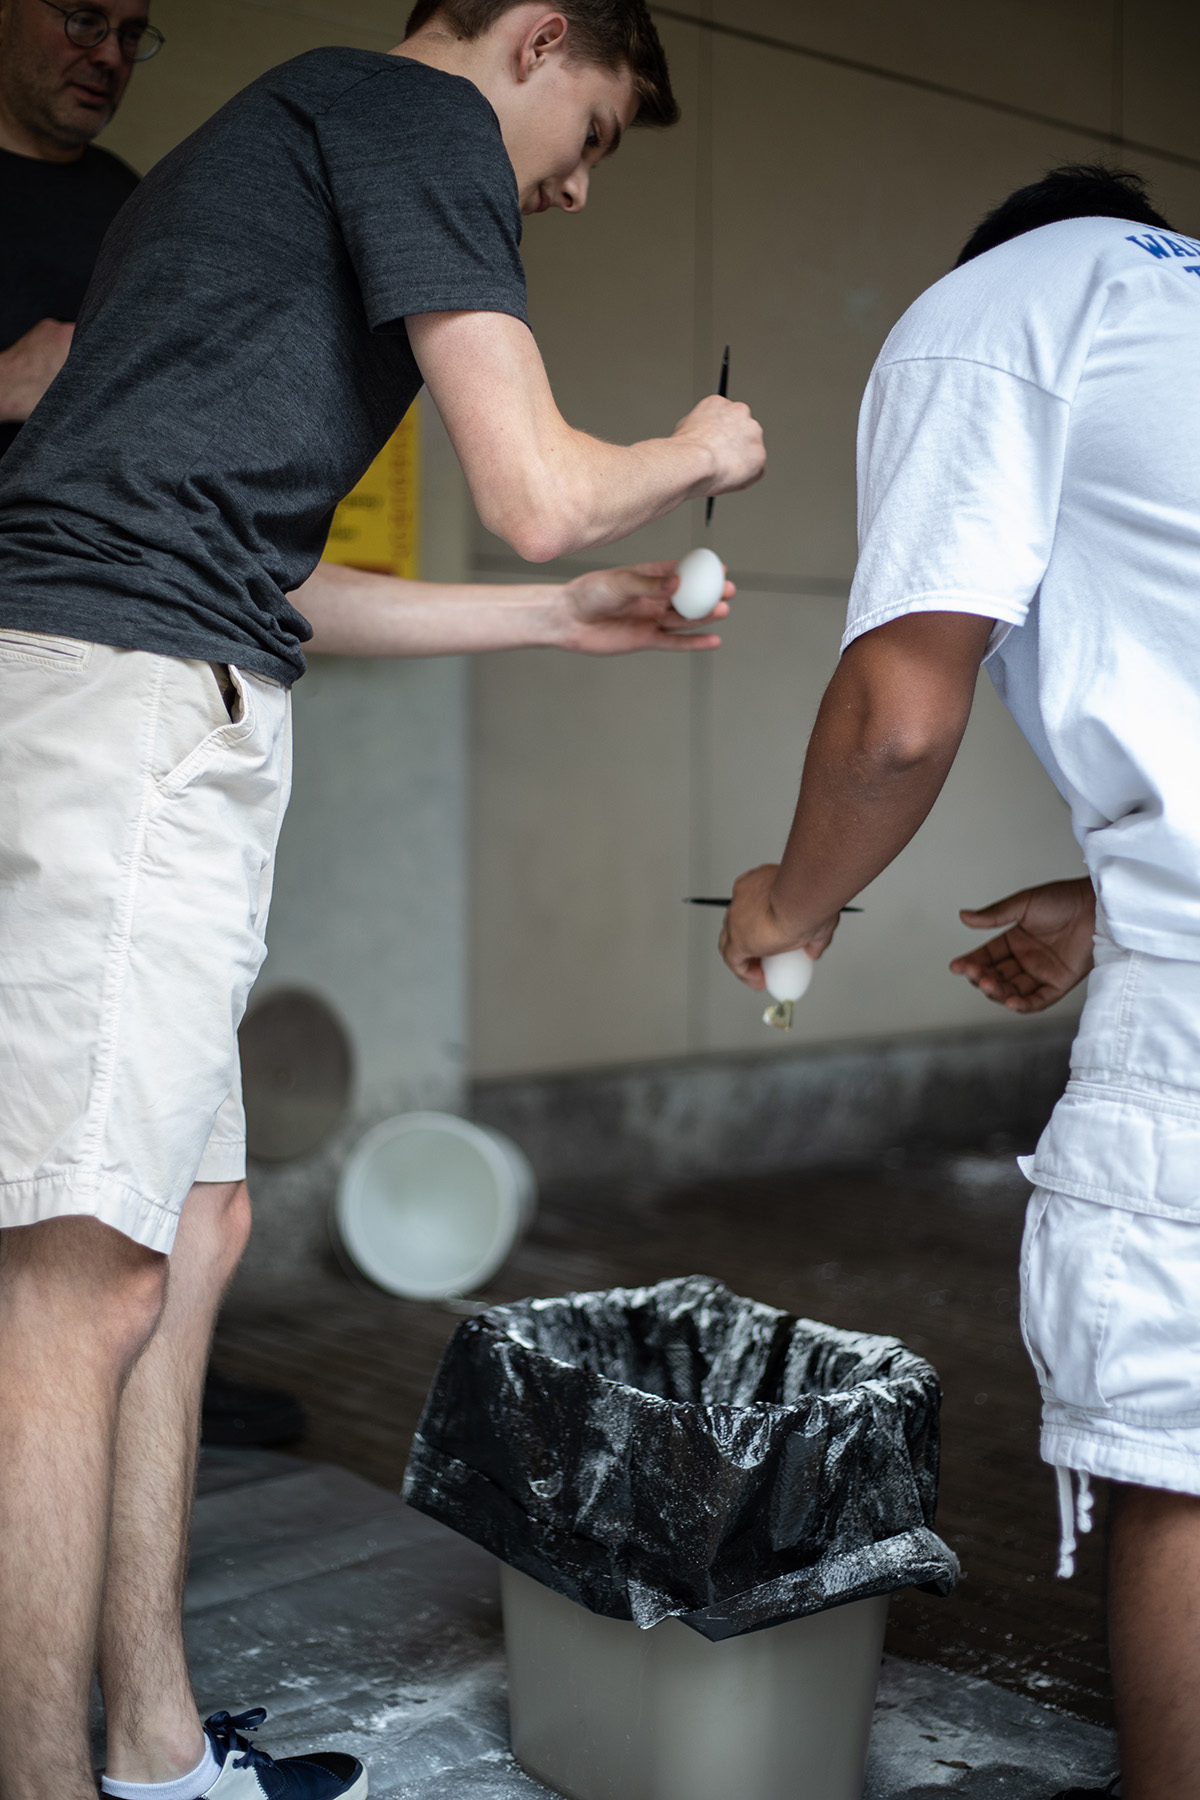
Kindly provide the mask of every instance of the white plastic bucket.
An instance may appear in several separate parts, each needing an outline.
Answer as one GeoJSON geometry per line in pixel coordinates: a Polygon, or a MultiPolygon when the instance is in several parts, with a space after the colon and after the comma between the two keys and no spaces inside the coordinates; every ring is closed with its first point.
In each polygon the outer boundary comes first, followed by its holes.
{"type": "Polygon", "coordinates": [[[597,1616],[506,1564],[500,1565],[513,1754],[528,1773],[572,1800],[861,1800],[867,1749],[889,1599],[869,1598],[713,1644],[674,1618],[642,1631],[634,1623],[597,1616]]]}
{"type": "Polygon", "coordinates": [[[379,1287],[399,1296],[417,1299],[445,1298],[465,1294],[483,1285],[499,1269],[531,1221],[536,1207],[536,1178],[521,1149],[499,1133],[446,1113],[411,1113],[385,1121],[365,1135],[344,1166],[335,1204],[335,1221],[340,1240],[355,1266],[379,1287]]]}

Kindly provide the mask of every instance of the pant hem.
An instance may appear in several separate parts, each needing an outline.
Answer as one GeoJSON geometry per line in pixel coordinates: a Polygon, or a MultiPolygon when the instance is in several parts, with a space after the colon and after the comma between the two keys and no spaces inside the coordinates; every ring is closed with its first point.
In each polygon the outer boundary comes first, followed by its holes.
{"type": "Polygon", "coordinates": [[[1194,1452],[1153,1441],[1153,1430],[1133,1436],[1045,1427],[1041,1435],[1041,1457],[1047,1464],[1119,1483],[1154,1488],[1200,1496],[1200,1450],[1194,1452]]]}
{"type": "Polygon", "coordinates": [[[118,1231],[143,1247],[164,1254],[171,1253],[180,1217],[176,1211],[109,1178],[83,1179],[77,1174],[64,1174],[0,1183],[0,1227],[7,1228],[36,1224],[52,1219],[71,1216],[90,1216],[118,1231]]]}
{"type": "Polygon", "coordinates": [[[246,1176],[246,1142],[242,1140],[209,1141],[194,1177],[194,1181],[213,1182],[242,1181],[246,1176]]]}

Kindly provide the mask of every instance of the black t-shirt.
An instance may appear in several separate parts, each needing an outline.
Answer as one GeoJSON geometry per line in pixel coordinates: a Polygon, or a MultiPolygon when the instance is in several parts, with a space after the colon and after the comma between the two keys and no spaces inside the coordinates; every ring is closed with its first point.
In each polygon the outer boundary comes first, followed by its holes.
{"type": "MultiPolygon", "coordinates": [[[[6,349],[44,318],[75,322],[104,236],[120,207],[137,186],[137,176],[122,161],[106,151],[89,145],[77,160],[62,165],[0,150],[0,350],[6,349]]],[[[0,421],[0,456],[21,429],[18,423],[0,421]]]]}
{"type": "Polygon", "coordinates": [[[386,442],[422,385],[403,324],[407,314],[478,309],[526,317],[517,186],[493,110],[473,83],[392,54],[322,48],[264,75],[149,173],[106,238],[66,367],[0,466],[0,624],[243,667],[287,683],[303,671],[308,625],[284,598],[317,565],[334,508],[386,442]]]}

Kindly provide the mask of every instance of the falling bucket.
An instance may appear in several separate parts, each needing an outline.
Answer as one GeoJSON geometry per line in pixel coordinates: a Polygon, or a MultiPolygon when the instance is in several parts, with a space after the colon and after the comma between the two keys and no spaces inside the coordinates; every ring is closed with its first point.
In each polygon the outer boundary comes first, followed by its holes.
{"type": "Polygon", "coordinates": [[[524,1153],[503,1135],[447,1113],[408,1113],[386,1121],[367,1133],[346,1161],[333,1211],[337,1235],[352,1263],[375,1284],[395,1295],[416,1299],[446,1298],[469,1293],[486,1283],[502,1265],[531,1222],[536,1206],[536,1178],[524,1153]]]}

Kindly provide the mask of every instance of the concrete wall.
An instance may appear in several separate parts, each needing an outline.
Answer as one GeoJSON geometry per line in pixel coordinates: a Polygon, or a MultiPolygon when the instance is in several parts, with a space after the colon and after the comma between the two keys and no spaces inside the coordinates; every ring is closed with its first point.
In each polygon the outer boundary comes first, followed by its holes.
{"type": "MultiPolygon", "coordinates": [[[[268,935],[268,959],[251,1003],[280,988],[303,987],[329,1002],[348,1027],[356,1056],[355,1110],[360,1119],[426,1106],[460,1110],[464,1102],[466,1020],[467,687],[464,663],[454,658],[388,661],[316,656],[295,691],[295,767],[293,796],[283,830],[268,935]]],[[[432,408],[422,405],[422,566],[431,577],[462,580],[466,554],[464,491],[448,441],[432,408]]]]}
{"type": "Polygon", "coordinates": [[[253,79],[275,65],[309,49],[333,42],[386,52],[401,38],[407,7],[390,0],[264,0],[150,0],[154,21],[167,38],[166,46],[154,62],[136,70],[122,110],[101,141],[142,172],[253,79]]]}
{"type": "MultiPolygon", "coordinates": [[[[1135,0],[716,0],[657,10],[686,117],[671,134],[634,133],[595,179],[585,215],[530,220],[524,239],[534,321],[559,399],[572,422],[618,440],[663,431],[713,384],[723,343],[732,343],[733,393],[750,401],[766,426],[772,466],[756,490],[718,503],[710,540],[730,564],[742,593],[718,656],[595,665],[538,652],[486,659],[474,666],[472,1063],[482,1078],[736,1049],[788,1052],[759,1022],[760,1004],[726,974],[714,955],[717,918],[680,907],[685,891],[721,892],[741,869],[779,855],[818,698],[834,663],[854,557],[853,437],[859,394],[883,337],[908,303],[946,269],[982,211],[1054,162],[1113,155],[1112,131],[1157,148],[1119,148],[1183,229],[1200,229],[1200,120],[1192,91],[1200,31],[1195,4],[1135,0]]],[[[796,1017],[802,1043],[971,1026],[1025,1029],[945,972],[948,958],[967,941],[956,909],[1081,867],[1064,808],[984,681],[963,752],[936,811],[908,852],[864,895],[865,915],[847,920],[796,1017]]],[[[699,505],[637,535],[625,555],[674,556],[704,537],[699,505]]],[[[475,568],[503,578],[518,567],[500,543],[477,535],[475,568]]]]}
{"type": "Polygon", "coordinates": [[[1052,1015],[1022,1032],[937,1031],[797,1048],[782,1056],[763,1050],[730,1056],[696,1055],[604,1069],[482,1081],[473,1090],[473,1117],[519,1142],[544,1189],[563,1184],[576,1192],[618,1183],[626,1193],[661,1191],[663,1186],[867,1162],[903,1147],[931,1151],[965,1147],[1015,1155],[1032,1150],[1066,1082],[1073,1020],[1052,1015]]]}

